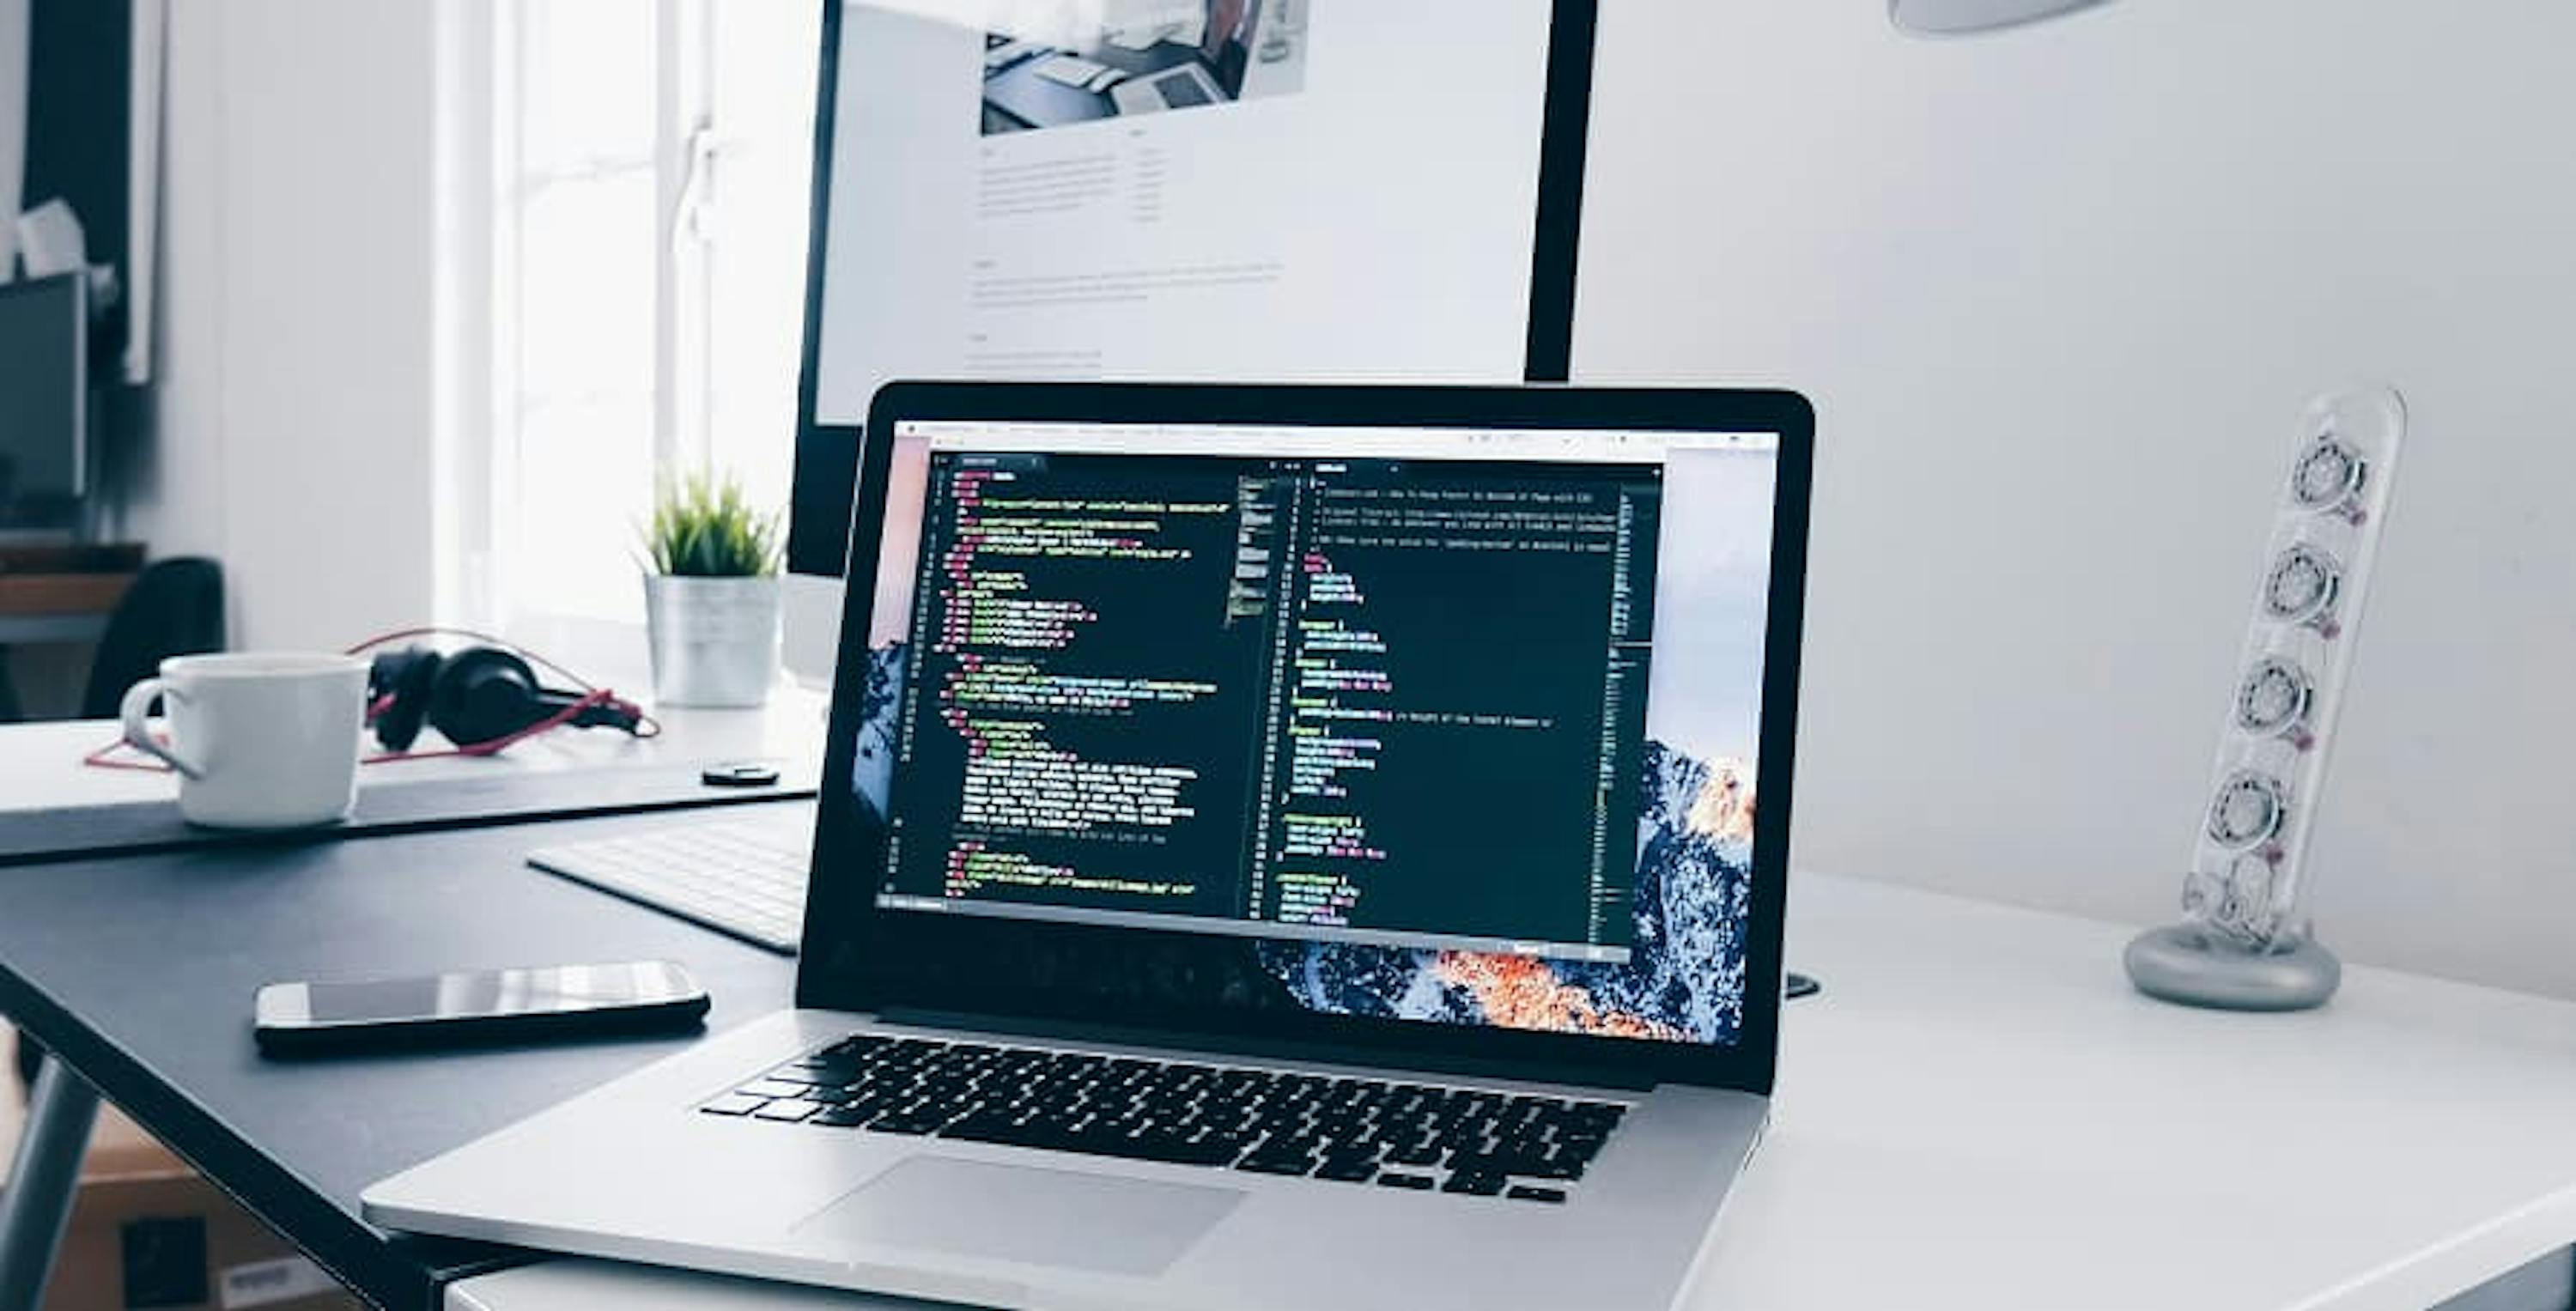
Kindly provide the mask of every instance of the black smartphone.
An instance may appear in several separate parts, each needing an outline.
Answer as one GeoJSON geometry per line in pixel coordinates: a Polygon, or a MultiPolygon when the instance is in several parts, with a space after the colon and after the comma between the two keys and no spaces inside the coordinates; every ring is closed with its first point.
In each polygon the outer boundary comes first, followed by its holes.
{"type": "Polygon", "coordinates": [[[270,984],[256,996],[255,1039],[265,1053],[286,1054],[359,1048],[385,1049],[509,1041],[527,1038],[682,1029],[700,1025],[710,1003],[705,992],[682,966],[665,960],[457,972],[399,979],[270,984]]]}

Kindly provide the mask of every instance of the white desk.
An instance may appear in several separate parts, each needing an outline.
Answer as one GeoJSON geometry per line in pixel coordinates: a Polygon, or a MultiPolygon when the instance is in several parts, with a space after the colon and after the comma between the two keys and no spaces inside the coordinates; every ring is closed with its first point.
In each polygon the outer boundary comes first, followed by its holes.
{"type": "MultiPolygon", "coordinates": [[[[760,710],[657,710],[664,731],[659,737],[640,739],[610,729],[560,730],[513,745],[501,754],[483,758],[431,758],[366,766],[359,773],[361,789],[493,775],[513,771],[546,772],[656,767],[765,757],[821,761],[828,703],[820,694],[783,688],[760,710]]],[[[119,727],[110,721],[62,721],[0,726],[0,813],[99,806],[176,799],[176,779],[166,772],[83,767],[82,757],[119,737],[119,727]]]]}
{"type": "MultiPolygon", "coordinates": [[[[1827,991],[1788,1006],[1775,1125],[1717,1232],[1688,1306],[1779,1311],[1903,1307],[1911,1311],[2420,1311],[2576,1240],[2576,1005],[2368,969],[2349,969],[2340,997],[2323,1012],[2285,1016],[2222,1015],[2165,1007],[2130,992],[2118,961],[2128,928],[1805,874],[1792,887],[1790,953],[1827,991]]],[[[557,1261],[461,1282],[447,1297],[453,1311],[544,1311],[609,1305],[629,1311],[798,1311],[907,1304],[586,1262],[557,1261]]]]}

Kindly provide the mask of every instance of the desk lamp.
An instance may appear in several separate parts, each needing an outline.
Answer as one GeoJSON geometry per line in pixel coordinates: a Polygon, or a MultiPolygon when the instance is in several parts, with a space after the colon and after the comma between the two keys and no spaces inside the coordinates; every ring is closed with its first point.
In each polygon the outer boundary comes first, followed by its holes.
{"type": "Polygon", "coordinates": [[[2100,4],[2106,0],[1889,0],[1890,17],[1898,28],[1914,35],[1931,36],[1971,35],[2030,24],[2100,4]]]}

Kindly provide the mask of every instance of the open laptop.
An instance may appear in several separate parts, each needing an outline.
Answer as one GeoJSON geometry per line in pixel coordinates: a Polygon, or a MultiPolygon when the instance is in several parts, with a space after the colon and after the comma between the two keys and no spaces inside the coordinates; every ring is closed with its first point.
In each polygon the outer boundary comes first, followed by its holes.
{"type": "Polygon", "coordinates": [[[1197,59],[1159,72],[1129,78],[1108,89],[1116,109],[1125,116],[1234,101],[1240,95],[1250,60],[1251,47],[1261,22],[1262,0],[1205,0],[1205,12],[1197,59]]]}
{"type": "Polygon", "coordinates": [[[1811,417],[1797,396],[1755,392],[894,384],[875,399],[853,536],[847,611],[795,1009],[760,1020],[366,1190],[367,1218],[404,1229],[950,1301],[1027,1308],[1663,1308],[1671,1305],[1765,1122],[1774,1064],[1811,417]]]}
{"type": "Polygon", "coordinates": [[[1234,99],[1217,85],[1204,68],[1196,63],[1185,63],[1159,73],[1129,78],[1110,87],[1108,92],[1116,109],[1123,115],[1134,115],[1222,103],[1234,99]]]}

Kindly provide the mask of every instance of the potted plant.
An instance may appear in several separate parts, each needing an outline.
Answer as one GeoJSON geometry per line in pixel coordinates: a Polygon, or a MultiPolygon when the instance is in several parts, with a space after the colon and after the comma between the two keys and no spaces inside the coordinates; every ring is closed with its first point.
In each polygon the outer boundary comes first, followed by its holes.
{"type": "Polygon", "coordinates": [[[645,587],[650,651],[657,702],[665,706],[742,708],[764,705],[780,661],[780,542],[776,515],[754,511],[736,481],[703,474],[662,484],[646,532],[645,587]]]}

